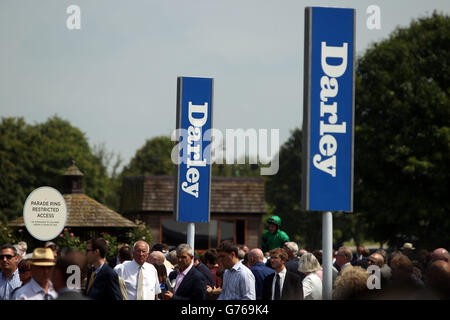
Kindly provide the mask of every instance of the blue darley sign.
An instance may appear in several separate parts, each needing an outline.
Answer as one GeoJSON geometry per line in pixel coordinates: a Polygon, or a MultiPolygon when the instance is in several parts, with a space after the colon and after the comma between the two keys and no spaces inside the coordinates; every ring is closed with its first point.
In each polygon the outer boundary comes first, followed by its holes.
{"type": "Polygon", "coordinates": [[[178,77],[177,117],[177,129],[181,129],[180,141],[179,144],[181,161],[177,166],[177,179],[175,197],[175,216],[177,221],[184,222],[209,222],[211,173],[210,152],[209,142],[210,140],[210,131],[212,124],[213,79],[205,78],[178,77]]]}
{"type": "Polygon", "coordinates": [[[354,63],[355,13],[354,9],[312,7],[306,8],[305,15],[306,22],[305,35],[305,67],[304,114],[303,131],[304,137],[303,162],[304,174],[302,204],[304,209],[315,211],[352,211],[353,195],[353,150],[354,128],[354,63]]]}

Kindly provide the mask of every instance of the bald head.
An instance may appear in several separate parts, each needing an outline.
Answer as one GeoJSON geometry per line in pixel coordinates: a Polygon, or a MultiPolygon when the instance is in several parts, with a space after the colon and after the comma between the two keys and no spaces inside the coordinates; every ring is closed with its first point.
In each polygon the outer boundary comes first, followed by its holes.
{"type": "Polygon", "coordinates": [[[427,283],[430,288],[437,294],[442,295],[448,299],[448,295],[450,290],[450,264],[442,260],[437,260],[431,264],[427,272],[427,283]]]}
{"type": "Polygon", "coordinates": [[[377,253],[373,253],[370,257],[369,259],[376,265],[381,268],[382,267],[383,267],[384,262],[384,258],[381,254],[377,253]]]}
{"type": "Polygon", "coordinates": [[[145,246],[147,250],[148,253],[150,249],[150,248],[148,243],[142,240],[140,240],[136,242],[133,246],[133,251],[137,250],[138,246],[139,247],[145,246]]]}
{"type": "Polygon", "coordinates": [[[143,241],[138,241],[134,244],[133,249],[133,258],[138,265],[143,265],[147,260],[149,252],[149,246],[147,242],[143,241]]]}
{"type": "Polygon", "coordinates": [[[148,258],[148,262],[152,264],[156,262],[164,263],[165,259],[165,255],[160,251],[154,251],[150,253],[148,258]]]}
{"type": "Polygon", "coordinates": [[[250,266],[252,266],[259,262],[263,262],[264,258],[264,255],[261,249],[257,248],[254,248],[248,252],[248,261],[250,266]]]}
{"type": "Polygon", "coordinates": [[[437,248],[439,249],[435,249],[431,255],[431,260],[432,262],[441,260],[447,262],[447,264],[450,260],[449,253],[446,249],[442,248],[437,248]]]}

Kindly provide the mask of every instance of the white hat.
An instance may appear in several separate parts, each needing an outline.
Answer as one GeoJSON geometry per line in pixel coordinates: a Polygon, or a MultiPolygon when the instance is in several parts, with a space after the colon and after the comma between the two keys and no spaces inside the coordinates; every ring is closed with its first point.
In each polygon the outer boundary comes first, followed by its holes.
{"type": "Polygon", "coordinates": [[[405,242],[401,248],[401,250],[407,249],[414,250],[416,249],[414,248],[412,243],[410,243],[406,242],[406,244],[405,242]]]}

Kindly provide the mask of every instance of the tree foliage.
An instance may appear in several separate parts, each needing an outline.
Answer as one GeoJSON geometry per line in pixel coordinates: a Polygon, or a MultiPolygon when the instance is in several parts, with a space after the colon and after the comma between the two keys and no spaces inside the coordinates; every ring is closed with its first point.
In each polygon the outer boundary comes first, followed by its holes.
{"type": "Polygon", "coordinates": [[[108,178],[106,169],[101,160],[93,154],[86,137],[80,130],[72,126],[69,122],[55,116],[43,123],[34,125],[26,124],[23,118],[2,118],[0,125],[0,216],[3,221],[11,220],[22,214],[23,204],[32,190],[42,186],[51,186],[61,191],[62,181],[61,176],[74,160],[79,168],[84,174],[83,185],[85,193],[103,203],[108,189],[108,178]]]}
{"type": "Polygon", "coordinates": [[[127,166],[125,166],[122,172],[121,176],[155,175],[174,175],[174,163],[172,162],[171,155],[172,150],[175,145],[175,142],[171,141],[170,137],[164,136],[160,136],[150,139],[148,139],[143,147],[136,151],[135,155],[127,166]]]}
{"type": "Polygon", "coordinates": [[[357,62],[355,156],[355,208],[362,213],[368,227],[368,235],[378,241],[388,240],[391,245],[400,245],[406,240],[414,241],[416,245],[429,248],[450,246],[450,237],[448,233],[450,226],[448,189],[450,156],[450,103],[449,99],[450,67],[450,17],[435,13],[431,16],[413,21],[408,28],[399,28],[387,39],[371,46],[357,62]]]}
{"type": "MultiPolygon", "coordinates": [[[[170,137],[166,136],[159,136],[147,140],[144,146],[137,150],[135,155],[127,166],[125,166],[121,174],[123,176],[152,175],[175,175],[175,166],[171,158],[172,149],[176,146],[176,142],[171,141],[170,137]]],[[[259,165],[255,164],[249,164],[248,158],[243,164],[226,164],[228,163],[219,164],[213,163],[212,168],[212,176],[233,177],[231,176],[240,177],[260,176],[259,165]]]]}

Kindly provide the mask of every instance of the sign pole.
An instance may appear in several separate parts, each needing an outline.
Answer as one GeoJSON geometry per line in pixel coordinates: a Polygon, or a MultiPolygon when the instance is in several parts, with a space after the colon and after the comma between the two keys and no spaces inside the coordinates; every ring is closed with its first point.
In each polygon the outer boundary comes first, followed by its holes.
{"type": "Polygon", "coordinates": [[[332,212],[328,211],[323,213],[322,220],[322,240],[323,252],[322,256],[323,278],[323,300],[332,300],[332,255],[333,229],[333,225],[332,212]]]}
{"type": "Polygon", "coordinates": [[[190,222],[187,226],[187,242],[191,247],[194,253],[195,232],[195,223],[190,222]]]}

